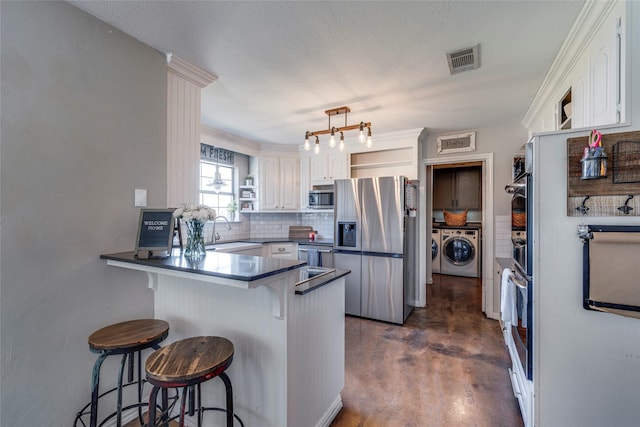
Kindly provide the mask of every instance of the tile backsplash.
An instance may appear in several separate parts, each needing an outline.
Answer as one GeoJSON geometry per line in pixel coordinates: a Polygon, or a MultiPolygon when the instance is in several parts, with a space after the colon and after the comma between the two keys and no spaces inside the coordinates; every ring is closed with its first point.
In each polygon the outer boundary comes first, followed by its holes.
{"type": "MultiPolygon", "coordinates": [[[[328,239],[333,239],[333,212],[310,212],[308,213],[264,213],[240,214],[239,222],[231,223],[231,230],[227,230],[226,224],[223,221],[216,224],[216,232],[221,236],[221,240],[225,241],[250,238],[273,238],[288,237],[289,230],[289,226],[294,225],[305,225],[312,226],[317,232],[319,238],[328,239]]],[[[205,240],[207,243],[213,241],[213,224],[208,222],[205,226],[205,240]]]]}
{"type": "Polygon", "coordinates": [[[495,215],[495,245],[496,249],[495,253],[495,257],[499,257],[512,258],[513,250],[511,239],[511,215],[495,215]]]}

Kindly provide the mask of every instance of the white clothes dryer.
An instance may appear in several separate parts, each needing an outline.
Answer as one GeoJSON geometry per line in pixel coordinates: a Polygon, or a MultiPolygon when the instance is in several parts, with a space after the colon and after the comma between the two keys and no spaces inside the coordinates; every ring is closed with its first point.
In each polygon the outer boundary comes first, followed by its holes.
{"type": "Polygon", "coordinates": [[[470,229],[442,229],[442,239],[441,270],[441,274],[471,277],[479,277],[480,256],[479,245],[479,231],[470,229]]]}
{"type": "Polygon", "coordinates": [[[432,248],[431,252],[432,260],[432,273],[441,273],[441,229],[432,229],[432,248]]]}

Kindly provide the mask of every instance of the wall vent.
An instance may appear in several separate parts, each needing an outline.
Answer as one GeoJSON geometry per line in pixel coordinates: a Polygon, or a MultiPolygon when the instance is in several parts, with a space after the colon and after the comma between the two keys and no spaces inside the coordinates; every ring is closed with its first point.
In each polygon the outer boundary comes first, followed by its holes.
{"type": "Polygon", "coordinates": [[[474,69],[478,69],[480,65],[479,58],[479,45],[450,52],[446,53],[449,69],[451,75],[474,69]]]}

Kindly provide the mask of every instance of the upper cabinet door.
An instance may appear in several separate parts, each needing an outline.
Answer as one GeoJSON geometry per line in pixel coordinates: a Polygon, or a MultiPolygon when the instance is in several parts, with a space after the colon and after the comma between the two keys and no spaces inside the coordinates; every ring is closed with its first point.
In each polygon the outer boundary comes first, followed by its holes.
{"type": "Polygon", "coordinates": [[[468,168],[461,168],[457,173],[456,182],[457,196],[456,209],[472,209],[474,210],[481,209],[481,187],[482,179],[480,167],[470,167],[468,168]]]}
{"type": "Polygon", "coordinates": [[[348,155],[341,153],[336,153],[328,156],[327,162],[329,179],[333,180],[340,179],[345,179],[349,178],[349,168],[348,155]]]}
{"type": "Polygon", "coordinates": [[[327,156],[323,155],[315,155],[310,158],[310,177],[312,183],[316,182],[320,182],[328,180],[327,165],[327,156]]]}
{"type": "Polygon", "coordinates": [[[271,157],[262,157],[260,160],[260,177],[259,182],[260,190],[259,194],[260,198],[260,210],[273,210],[279,208],[280,176],[279,158],[271,157]]]}
{"type": "Polygon", "coordinates": [[[620,82],[619,75],[619,60],[620,56],[619,49],[617,20],[613,20],[610,24],[605,26],[594,39],[590,55],[591,99],[591,118],[590,123],[594,126],[618,123],[618,96],[620,82]]]}
{"type": "Polygon", "coordinates": [[[340,152],[335,153],[314,155],[310,159],[310,177],[312,185],[331,185],[335,179],[344,179],[349,178],[349,168],[348,155],[340,152]]]}
{"type": "Polygon", "coordinates": [[[299,166],[298,159],[280,158],[280,209],[291,210],[297,210],[299,206],[299,179],[298,181],[299,166]]]}

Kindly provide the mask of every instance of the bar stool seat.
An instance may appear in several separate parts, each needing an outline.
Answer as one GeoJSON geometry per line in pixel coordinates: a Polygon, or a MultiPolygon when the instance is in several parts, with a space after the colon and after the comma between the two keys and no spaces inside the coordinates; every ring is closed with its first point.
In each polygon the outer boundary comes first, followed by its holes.
{"type": "Polygon", "coordinates": [[[87,426],[82,418],[89,414],[89,427],[98,427],[98,404],[100,398],[112,392],[117,391],[117,408],[103,419],[100,425],[104,424],[109,418],[116,417],[116,426],[122,426],[122,412],[137,407],[139,420],[142,424],[142,407],[147,406],[147,402],[142,402],[142,389],[144,382],[142,375],[141,351],[148,348],[159,349],[159,343],[168,337],[169,325],[166,321],[157,319],[137,319],[109,325],[96,331],[89,336],[88,343],[91,352],[99,354],[93,368],[91,401],[77,414],[74,426],[78,425],[87,426]],[[100,394],[99,389],[101,366],[107,356],[122,354],[117,386],[100,394]],[[123,408],[122,396],[123,388],[134,384],[138,385],[138,401],[123,408]],[[128,383],[123,385],[124,368],[128,359],[128,383]],[[134,379],[135,353],[138,353],[137,379],[134,379]]]}
{"type": "MultiPolygon", "coordinates": [[[[147,379],[153,386],[149,400],[149,407],[155,406],[158,391],[168,388],[182,388],[182,401],[179,415],[169,418],[168,411],[164,402],[162,406],[165,410],[161,417],[160,423],[180,417],[179,426],[184,426],[185,409],[188,394],[189,406],[188,415],[193,416],[197,411],[198,419],[198,426],[202,425],[203,412],[209,410],[224,411],[227,415],[227,427],[233,427],[234,418],[244,425],[241,420],[233,411],[233,398],[231,381],[225,372],[232,362],[234,354],[234,347],[232,342],[223,337],[202,336],[179,340],[156,351],[147,358],[145,365],[147,379]],[[202,383],[214,377],[220,377],[226,388],[226,409],[214,407],[203,407],[201,400],[201,392],[200,387],[202,383]],[[197,397],[197,409],[195,403],[197,397]]],[[[156,413],[150,410],[149,417],[149,426],[155,426],[156,413]]]]}

